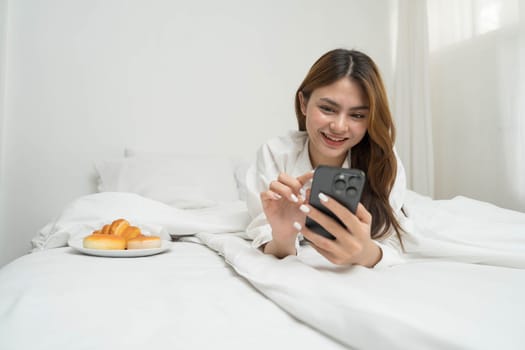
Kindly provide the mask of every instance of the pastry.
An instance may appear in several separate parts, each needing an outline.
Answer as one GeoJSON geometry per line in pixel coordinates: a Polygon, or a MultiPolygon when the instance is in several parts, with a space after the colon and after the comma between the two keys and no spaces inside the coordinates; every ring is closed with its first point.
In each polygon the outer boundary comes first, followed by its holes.
{"type": "Polygon", "coordinates": [[[84,238],[83,243],[84,248],[92,249],[115,250],[122,250],[126,248],[126,239],[122,237],[113,235],[99,234],[94,233],[84,238]]]}
{"type": "Polygon", "coordinates": [[[141,235],[127,241],[127,249],[146,249],[157,248],[161,247],[161,242],[160,237],[156,236],[147,236],[141,235]]]}
{"type": "Polygon", "coordinates": [[[109,224],[104,225],[100,230],[96,230],[90,235],[84,238],[83,243],[83,248],[96,249],[103,249],[108,250],[117,249],[121,250],[128,249],[143,249],[156,248],[161,246],[161,241],[159,236],[144,236],[139,228],[135,226],[131,226],[127,220],[120,218],[109,224]]]}
{"type": "Polygon", "coordinates": [[[130,226],[129,222],[127,220],[123,219],[118,219],[113,221],[109,229],[109,234],[112,235],[121,236],[126,228],[130,226]]]}
{"type": "Polygon", "coordinates": [[[121,235],[127,240],[134,238],[141,235],[142,234],[140,229],[138,227],[134,226],[128,226],[121,235]]]}

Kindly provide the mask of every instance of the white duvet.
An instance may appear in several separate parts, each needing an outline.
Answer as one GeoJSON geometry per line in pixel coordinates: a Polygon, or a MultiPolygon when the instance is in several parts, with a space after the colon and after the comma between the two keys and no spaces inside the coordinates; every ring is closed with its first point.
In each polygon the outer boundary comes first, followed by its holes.
{"type": "Polygon", "coordinates": [[[221,233],[242,231],[249,220],[242,202],[214,208],[188,211],[177,210],[139,196],[119,193],[104,193],[82,197],[65,210],[63,214],[40,232],[33,242],[36,251],[63,245],[71,235],[87,235],[102,222],[121,216],[154,233],[165,235],[195,233],[198,239],[221,255],[237,272],[271,300],[295,317],[346,346],[362,349],[525,349],[525,339],[525,214],[499,208],[489,204],[461,197],[445,201],[435,201],[410,192],[406,201],[411,220],[410,233],[405,237],[406,263],[383,269],[368,269],[360,267],[340,267],[332,265],[307,246],[303,246],[298,255],[279,260],[255,249],[239,235],[221,233]]]}
{"type": "Polygon", "coordinates": [[[489,204],[462,197],[443,201],[434,201],[411,192],[405,202],[413,222],[405,242],[407,253],[405,263],[385,269],[369,269],[361,267],[337,267],[328,262],[309,246],[304,246],[298,255],[279,260],[255,250],[245,241],[236,237],[205,234],[198,235],[206,244],[221,253],[236,271],[272,300],[296,317],[345,344],[360,349],[525,349],[525,214],[499,208],[489,204]]]}

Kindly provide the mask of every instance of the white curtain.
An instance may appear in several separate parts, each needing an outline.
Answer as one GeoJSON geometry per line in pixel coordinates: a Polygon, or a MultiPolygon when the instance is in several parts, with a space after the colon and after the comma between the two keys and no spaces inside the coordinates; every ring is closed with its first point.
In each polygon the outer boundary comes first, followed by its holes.
{"type": "Polygon", "coordinates": [[[525,5],[522,4],[519,9],[519,48],[518,59],[520,63],[519,70],[519,89],[517,94],[519,103],[517,116],[518,124],[516,135],[519,141],[519,151],[517,154],[518,163],[519,167],[517,175],[517,184],[519,199],[520,197],[519,207],[523,211],[525,211],[525,5]]]}
{"type": "Polygon", "coordinates": [[[6,241],[6,235],[4,234],[5,224],[5,209],[6,205],[5,192],[5,172],[4,168],[5,164],[4,157],[5,128],[6,110],[6,88],[7,42],[7,0],[0,0],[0,266],[3,265],[2,257],[6,256],[7,250],[11,247],[6,241]]]}
{"type": "MultiPolygon", "coordinates": [[[[6,107],[6,88],[5,90],[6,82],[7,48],[7,0],[0,0],[0,185],[2,182],[3,156],[3,143],[5,139],[4,134],[4,130],[6,107]]],[[[1,192],[1,186],[0,188],[0,194],[1,192]]]]}
{"type": "Polygon", "coordinates": [[[0,0],[0,220],[3,212],[3,197],[4,191],[3,187],[4,179],[4,145],[5,135],[6,103],[6,79],[7,57],[7,0],[0,0]]]}
{"type": "Polygon", "coordinates": [[[425,1],[415,0],[398,0],[397,38],[393,100],[392,104],[398,132],[396,147],[403,162],[407,176],[407,184],[410,189],[425,195],[434,196],[434,178],[432,120],[430,107],[428,44],[426,6],[425,1]]]}
{"type": "Polygon", "coordinates": [[[393,102],[393,109],[399,131],[397,147],[406,168],[409,188],[438,199],[462,195],[525,212],[525,2],[518,0],[397,0],[397,37],[393,102]]]}
{"type": "Polygon", "coordinates": [[[458,195],[463,195],[490,202],[508,208],[525,211],[525,101],[524,7],[525,2],[517,0],[463,0],[457,1],[427,0],[428,14],[431,99],[433,122],[435,169],[435,193],[437,198],[446,198],[458,195]]]}

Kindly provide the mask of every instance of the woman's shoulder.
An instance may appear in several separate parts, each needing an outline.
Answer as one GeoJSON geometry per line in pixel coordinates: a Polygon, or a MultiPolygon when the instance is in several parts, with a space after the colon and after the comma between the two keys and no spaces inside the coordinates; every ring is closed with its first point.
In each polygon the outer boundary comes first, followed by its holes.
{"type": "Polygon", "coordinates": [[[262,147],[263,150],[269,152],[273,154],[279,154],[298,153],[302,151],[305,146],[307,138],[307,133],[304,131],[289,131],[287,134],[273,138],[267,141],[262,147]]]}
{"type": "Polygon", "coordinates": [[[307,133],[300,131],[290,131],[285,135],[273,138],[269,140],[261,146],[257,154],[256,160],[257,168],[261,170],[270,168],[274,169],[276,173],[283,172],[291,172],[294,168],[298,160],[304,152],[307,142],[307,133]]]}

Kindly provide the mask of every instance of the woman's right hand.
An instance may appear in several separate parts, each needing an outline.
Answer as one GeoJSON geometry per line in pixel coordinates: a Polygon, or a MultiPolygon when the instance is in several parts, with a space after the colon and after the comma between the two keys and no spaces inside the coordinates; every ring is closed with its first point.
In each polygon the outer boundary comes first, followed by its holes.
{"type": "Polygon", "coordinates": [[[313,176],[313,172],[311,171],[296,178],[285,173],[281,173],[276,180],[271,182],[268,190],[260,194],[263,209],[267,219],[272,229],[272,236],[273,240],[267,244],[264,250],[267,253],[272,253],[278,257],[282,257],[296,253],[295,248],[295,242],[298,230],[292,226],[295,221],[304,225],[306,215],[298,209],[305,200],[305,193],[301,194],[301,190],[306,183],[311,180],[313,176]]]}

